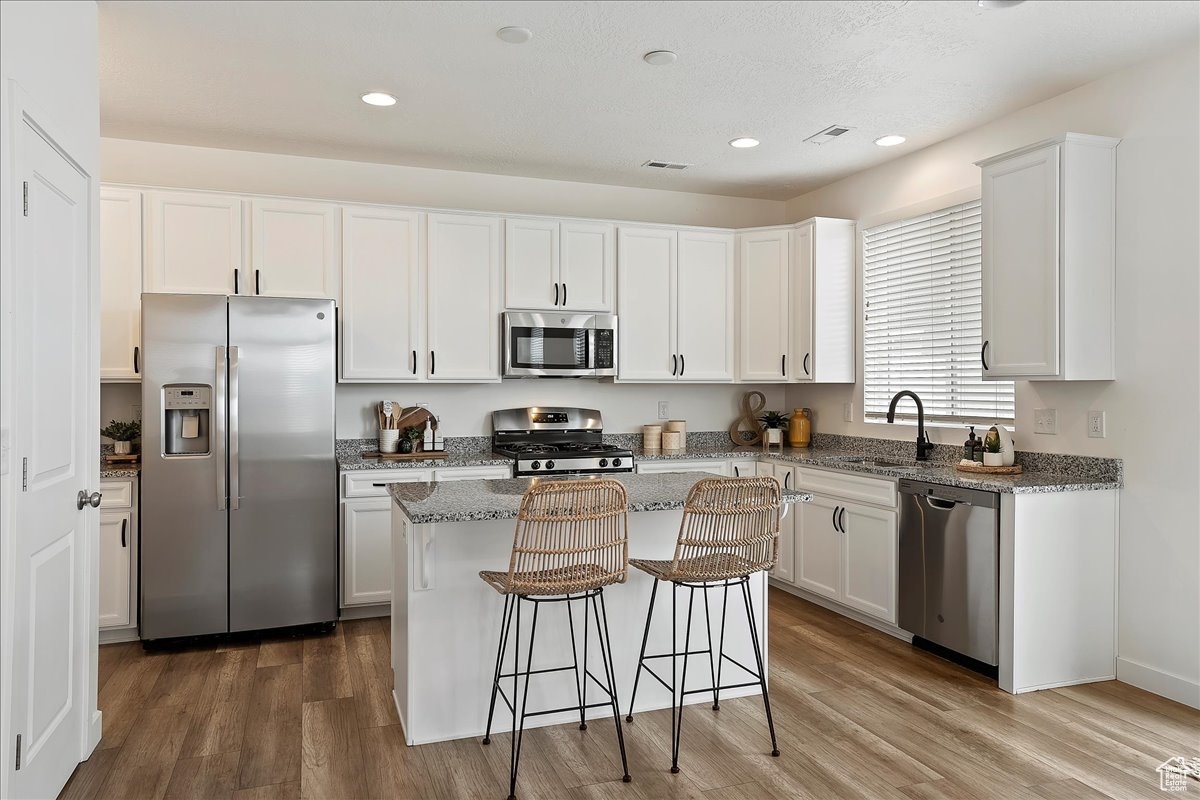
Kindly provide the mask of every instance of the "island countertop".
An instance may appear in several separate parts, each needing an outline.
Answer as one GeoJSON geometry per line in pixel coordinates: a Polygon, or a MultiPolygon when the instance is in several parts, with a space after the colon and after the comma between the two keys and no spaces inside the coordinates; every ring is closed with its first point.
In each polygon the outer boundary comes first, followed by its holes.
{"type": "MultiPolygon", "coordinates": [[[[476,480],[422,483],[393,483],[388,486],[389,494],[413,524],[424,524],[509,519],[517,518],[522,496],[535,481],[562,480],[554,478],[520,478],[503,480],[476,480]]],[[[714,476],[704,473],[666,473],[662,474],[625,474],[609,476],[623,483],[627,489],[630,512],[678,510],[683,508],[689,491],[699,481],[714,476]]],[[[811,493],[783,488],[782,502],[787,504],[812,500],[811,493]]]]}

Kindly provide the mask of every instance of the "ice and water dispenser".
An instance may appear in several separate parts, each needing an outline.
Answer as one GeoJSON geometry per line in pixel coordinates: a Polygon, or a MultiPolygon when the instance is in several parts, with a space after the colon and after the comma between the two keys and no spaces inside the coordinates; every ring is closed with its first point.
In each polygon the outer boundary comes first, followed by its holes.
{"type": "Polygon", "coordinates": [[[211,426],[212,386],[199,384],[177,384],[163,386],[164,432],[164,457],[206,455],[211,452],[211,426]]]}

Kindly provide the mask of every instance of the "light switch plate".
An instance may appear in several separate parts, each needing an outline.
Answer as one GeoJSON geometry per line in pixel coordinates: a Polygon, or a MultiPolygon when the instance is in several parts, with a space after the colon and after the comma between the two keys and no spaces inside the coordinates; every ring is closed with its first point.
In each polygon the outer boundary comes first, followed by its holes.
{"type": "Polygon", "coordinates": [[[1034,408],[1034,433],[1041,434],[1055,435],[1058,433],[1057,420],[1057,413],[1056,409],[1050,408],[1034,408]]]}
{"type": "Polygon", "coordinates": [[[661,420],[665,420],[670,418],[669,405],[669,401],[658,401],[658,418],[661,420]]]}
{"type": "Polygon", "coordinates": [[[1105,412],[1101,410],[1088,410],[1088,438],[1106,438],[1106,425],[1105,412]]]}

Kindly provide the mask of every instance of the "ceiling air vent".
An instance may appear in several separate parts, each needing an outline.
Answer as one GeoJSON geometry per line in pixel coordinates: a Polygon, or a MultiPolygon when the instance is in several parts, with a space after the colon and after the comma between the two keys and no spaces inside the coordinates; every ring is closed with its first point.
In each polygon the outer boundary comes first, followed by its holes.
{"type": "Polygon", "coordinates": [[[688,168],[691,164],[655,160],[651,160],[644,163],[642,166],[661,169],[678,170],[682,170],[688,168]]]}
{"type": "Polygon", "coordinates": [[[805,139],[804,141],[815,144],[823,144],[833,140],[852,130],[850,127],[841,125],[833,125],[805,139]]]}

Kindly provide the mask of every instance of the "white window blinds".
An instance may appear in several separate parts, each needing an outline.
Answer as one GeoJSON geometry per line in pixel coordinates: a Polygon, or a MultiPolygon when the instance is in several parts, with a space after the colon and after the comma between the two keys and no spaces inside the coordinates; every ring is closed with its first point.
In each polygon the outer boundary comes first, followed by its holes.
{"type": "MultiPolygon", "coordinates": [[[[904,388],[915,392],[922,398],[927,421],[988,423],[1014,420],[1014,383],[982,380],[981,363],[981,206],[978,200],[868,229],[863,233],[864,325],[864,408],[867,419],[885,417],[892,396],[904,388]]],[[[915,406],[906,400],[897,409],[898,418],[916,418],[915,406]]]]}

